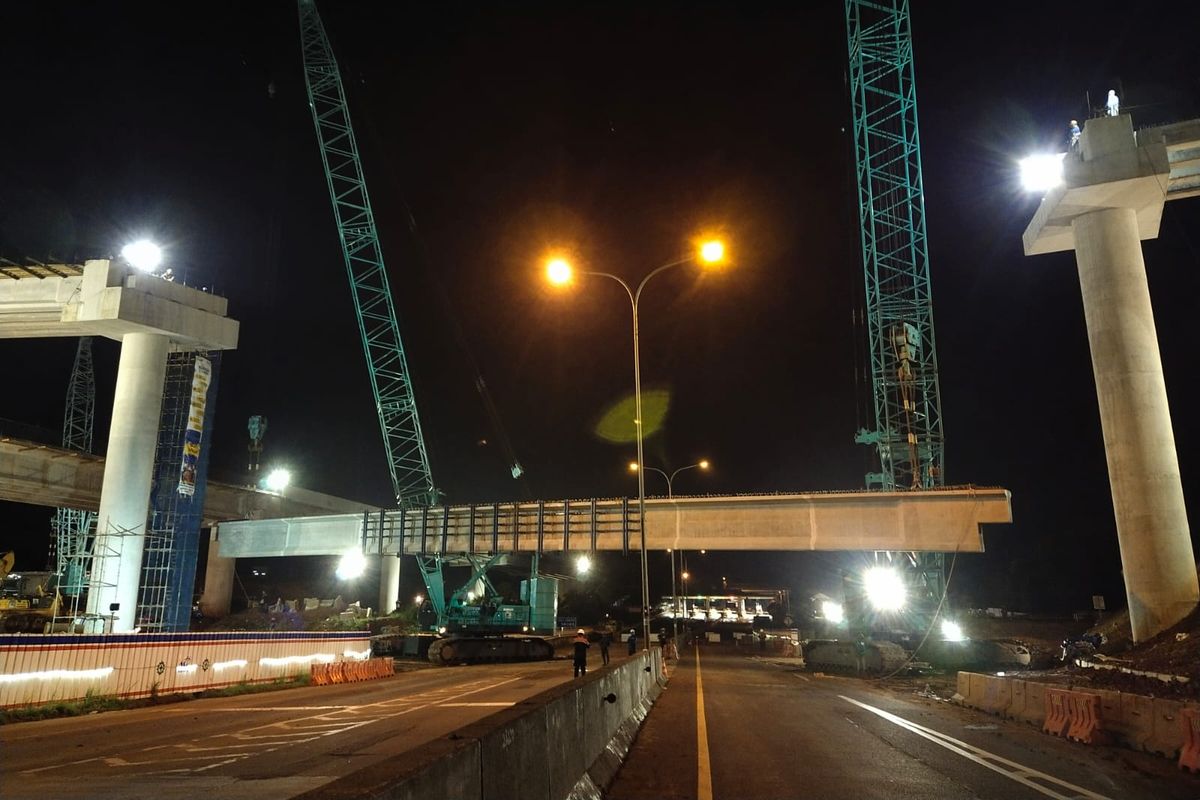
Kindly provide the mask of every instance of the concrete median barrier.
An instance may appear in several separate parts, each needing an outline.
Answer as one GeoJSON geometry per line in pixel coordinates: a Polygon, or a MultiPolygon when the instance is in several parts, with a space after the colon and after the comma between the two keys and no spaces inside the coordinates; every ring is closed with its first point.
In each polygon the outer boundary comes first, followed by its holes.
{"type": "Polygon", "coordinates": [[[1152,735],[1143,746],[1146,750],[1168,758],[1175,759],[1184,743],[1182,720],[1183,703],[1156,698],[1153,702],[1153,724],[1152,735]]]}
{"type": "Polygon", "coordinates": [[[1147,750],[1146,746],[1153,736],[1154,720],[1154,698],[1133,694],[1121,693],[1120,734],[1129,748],[1140,750],[1147,750]]]}
{"type": "Polygon", "coordinates": [[[600,796],[618,769],[650,707],[661,691],[662,665],[660,650],[639,654],[616,667],[595,672],[542,693],[384,763],[377,764],[298,796],[298,800],[411,800],[418,798],[444,798],[458,800],[556,800],[573,796],[600,796]]]}
{"type": "Polygon", "coordinates": [[[1040,728],[1043,724],[1046,714],[1046,708],[1045,691],[1048,685],[1031,681],[1025,681],[1025,706],[1015,718],[1023,722],[1040,728]]]}

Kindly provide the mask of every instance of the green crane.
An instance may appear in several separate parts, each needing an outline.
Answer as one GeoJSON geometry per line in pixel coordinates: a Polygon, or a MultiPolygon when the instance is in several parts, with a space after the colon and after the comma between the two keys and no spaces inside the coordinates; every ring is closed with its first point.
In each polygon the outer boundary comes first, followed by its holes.
{"type": "Polygon", "coordinates": [[[439,496],[433,482],[387,272],[337,62],[313,0],[297,0],[307,92],[347,270],[397,503],[402,506],[434,504],[439,496]]]}
{"type": "MultiPolygon", "coordinates": [[[[881,469],[866,476],[867,485],[888,491],[937,488],[943,485],[944,445],[931,293],[909,6],[908,0],[845,0],[857,181],[875,427],[858,431],[855,440],[875,447],[881,469]]],[[[943,558],[941,554],[911,554],[913,565],[931,594],[940,598],[943,593],[943,558]]]]}
{"type": "MultiPolygon", "coordinates": [[[[66,399],[62,441],[64,448],[91,454],[93,445],[95,386],[91,337],[80,337],[66,399]]],[[[87,540],[95,515],[93,511],[59,507],[52,525],[54,530],[53,546],[54,562],[51,566],[59,574],[60,586],[64,593],[73,596],[79,594],[84,578],[84,566],[88,549],[87,540]]]]}

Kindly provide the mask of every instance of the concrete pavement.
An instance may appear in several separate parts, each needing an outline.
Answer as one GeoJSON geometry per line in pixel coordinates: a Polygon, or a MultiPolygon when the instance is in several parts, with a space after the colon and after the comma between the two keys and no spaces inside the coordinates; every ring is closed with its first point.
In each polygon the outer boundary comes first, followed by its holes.
{"type": "Polygon", "coordinates": [[[1200,778],[1177,773],[1173,762],[1116,748],[1089,747],[1046,736],[1032,728],[915,695],[895,694],[865,680],[824,677],[767,664],[731,650],[708,645],[686,652],[648,718],[607,797],[611,800],[678,800],[732,798],[739,800],[914,798],[1140,798],[1162,800],[1200,797],[1200,778]]]}
{"type": "MultiPolygon", "coordinates": [[[[0,731],[0,795],[8,800],[59,798],[168,800],[172,798],[286,798],[319,786],[367,766],[389,759],[572,678],[570,660],[524,664],[424,669],[373,682],[301,688],[4,726],[0,731]]],[[[598,651],[589,660],[591,669],[599,668],[598,651]]],[[[627,657],[614,649],[614,665],[627,657]]]]}

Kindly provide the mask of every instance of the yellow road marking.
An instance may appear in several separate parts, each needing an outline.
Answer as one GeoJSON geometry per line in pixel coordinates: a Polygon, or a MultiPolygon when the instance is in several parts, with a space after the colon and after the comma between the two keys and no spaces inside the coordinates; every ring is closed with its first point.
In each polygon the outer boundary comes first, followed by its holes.
{"type": "Polygon", "coordinates": [[[713,800],[712,783],[705,715],[699,653],[700,648],[696,647],[696,680],[697,730],[698,764],[698,800],[713,800]]]}

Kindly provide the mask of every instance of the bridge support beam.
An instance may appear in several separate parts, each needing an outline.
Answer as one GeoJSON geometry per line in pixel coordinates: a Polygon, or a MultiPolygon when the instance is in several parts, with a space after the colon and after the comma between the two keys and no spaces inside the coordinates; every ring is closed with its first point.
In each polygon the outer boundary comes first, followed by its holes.
{"type": "Polygon", "coordinates": [[[379,572],[380,578],[378,615],[388,615],[397,608],[399,597],[400,567],[400,558],[393,554],[384,554],[379,556],[380,568],[379,572]]]}
{"type": "Polygon", "coordinates": [[[152,333],[127,333],[122,341],[99,512],[87,613],[112,618],[112,632],[128,631],[134,628],[149,505],[149,499],[169,341],[168,336],[152,333]]]}
{"type": "Polygon", "coordinates": [[[1171,186],[1171,158],[1164,135],[1148,135],[1143,143],[1135,136],[1129,115],[1088,120],[1077,151],[1065,156],[1063,184],[1047,193],[1023,236],[1026,255],[1075,250],[1103,432],[1119,544],[1134,641],[1145,641],[1173,625],[1197,607],[1200,595],[1162,367],[1140,241],[1158,237],[1163,209],[1171,186]]]}
{"type": "Polygon", "coordinates": [[[200,601],[200,612],[207,618],[221,618],[230,614],[236,567],[236,558],[221,556],[218,528],[214,526],[210,531],[210,539],[207,557],[203,592],[200,601]]]}
{"type": "Polygon", "coordinates": [[[1161,360],[1135,211],[1128,208],[1109,208],[1082,215],[1074,220],[1075,248],[1096,385],[1126,591],[1134,639],[1142,642],[1186,617],[1197,605],[1200,594],[1161,360]]]}

